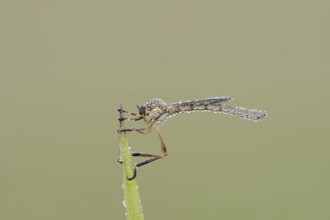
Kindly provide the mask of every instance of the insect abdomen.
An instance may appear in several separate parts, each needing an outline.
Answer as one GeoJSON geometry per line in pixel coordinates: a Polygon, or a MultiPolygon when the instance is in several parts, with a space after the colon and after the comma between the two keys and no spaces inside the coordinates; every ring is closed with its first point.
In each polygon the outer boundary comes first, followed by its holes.
{"type": "Polygon", "coordinates": [[[232,115],[237,116],[244,119],[250,119],[248,120],[258,121],[262,119],[267,116],[267,114],[266,112],[262,110],[250,109],[242,107],[234,106],[229,106],[223,105],[225,106],[221,106],[221,112],[232,115]]]}

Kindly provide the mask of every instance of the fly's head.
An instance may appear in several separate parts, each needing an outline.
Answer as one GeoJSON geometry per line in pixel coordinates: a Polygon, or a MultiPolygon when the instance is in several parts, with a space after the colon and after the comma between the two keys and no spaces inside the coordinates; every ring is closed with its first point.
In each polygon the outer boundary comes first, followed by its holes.
{"type": "Polygon", "coordinates": [[[162,115],[166,112],[167,106],[166,102],[160,99],[156,98],[157,99],[152,99],[148,101],[143,105],[137,106],[138,108],[139,113],[145,120],[147,124],[154,124],[152,123],[160,124],[163,122],[160,120],[162,115]]]}

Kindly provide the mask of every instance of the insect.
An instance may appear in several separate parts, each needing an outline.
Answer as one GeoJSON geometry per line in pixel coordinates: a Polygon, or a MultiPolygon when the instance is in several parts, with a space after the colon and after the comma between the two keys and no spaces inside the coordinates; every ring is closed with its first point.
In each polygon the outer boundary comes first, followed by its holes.
{"type": "Polygon", "coordinates": [[[232,98],[228,96],[223,96],[221,97],[217,97],[200,99],[183,101],[167,104],[164,100],[157,98],[149,100],[143,105],[137,105],[138,113],[130,113],[130,116],[129,120],[137,121],[143,119],[147,126],[142,128],[119,129],[118,132],[123,132],[134,131],[143,134],[151,133],[153,127],[156,131],[160,142],[161,155],[134,152],[131,156],[140,157],[144,157],[151,158],[137,163],[132,177],[127,177],[128,181],[135,178],[137,174],[136,168],[166,157],[168,153],[166,145],[160,133],[160,126],[168,119],[179,113],[200,112],[198,111],[208,112],[222,113],[237,116],[243,119],[251,120],[256,122],[267,116],[266,112],[262,110],[250,109],[237,106],[226,105],[227,102],[232,101],[232,98]]]}

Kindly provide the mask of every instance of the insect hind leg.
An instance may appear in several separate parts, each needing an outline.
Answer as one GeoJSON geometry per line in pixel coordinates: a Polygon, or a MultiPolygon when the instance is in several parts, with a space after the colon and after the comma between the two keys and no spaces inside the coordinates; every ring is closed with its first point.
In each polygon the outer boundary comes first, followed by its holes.
{"type": "Polygon", "coordinates": [[[156,155],[147,153],[143,153],[135,152],[131,154],[133,155],[131,156],[138,157],[151,157],[151,159],[148,159],[137,163],[134,168],[133,172],[133,176],[131,177],[127,177],[128,180],[132,180],[136,178],[137,174],[137,168],[150,163],[152,162],[163,158],[163,156],[156,155]]]}
{"type": "Polygon", "coordinates": [[[161,150],[162,155],[158,155],[146,153],[137,153],[139,152],[132,153],[132,156],[137,157],[151,157],[151,158],[137,163],[134,169],[132,177],[127,177],[128,180],[132,180],[136,178],[137,174],[137,167],[140,167],[155,161],[161,159],[165,158],[168,154],[167,148],[165,143],[160,133],[159,127],[156,127],[157,132],[159,140],[160,140],[161,150]]]}

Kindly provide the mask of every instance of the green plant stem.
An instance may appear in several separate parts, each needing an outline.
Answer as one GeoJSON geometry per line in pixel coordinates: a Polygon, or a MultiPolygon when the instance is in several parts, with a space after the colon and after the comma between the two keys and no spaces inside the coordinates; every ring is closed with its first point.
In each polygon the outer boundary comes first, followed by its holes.
{"type": "MultiPolygon", "coordinates": [[[[120,139],[119,145],[121,154],[120,158],[122,162],[123,180],[124,200],[124,204],[126,211],[126,220],[142,220],[144,219],[141,202],[139,195],[137,182],[136,179],[128,180],[127,177],[133,177],[133,171],[132,158],[130,148],[128,143],[127,138],[126,132],[119,133],[120,139]]],[[[123,119],[120,123],[120,127],[122,128],[124,127],[124,123],[123,119]]],[[[123,118],[123,111],[120,111],[120,118],[123,118]]],[[[119,109],[123,110],[122,103],[119,109]]]]}

